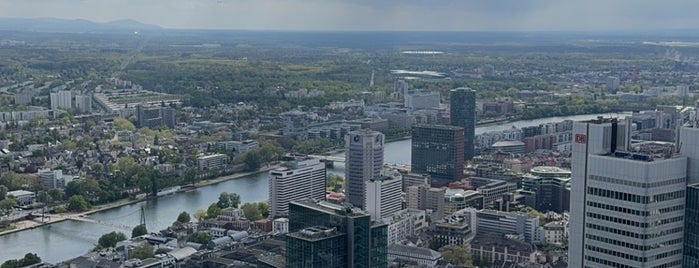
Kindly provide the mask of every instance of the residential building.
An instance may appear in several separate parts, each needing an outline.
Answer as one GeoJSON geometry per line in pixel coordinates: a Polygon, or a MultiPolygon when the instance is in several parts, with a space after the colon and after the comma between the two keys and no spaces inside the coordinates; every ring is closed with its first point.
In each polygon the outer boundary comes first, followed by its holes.
{"type": "Polygon", "coordinates": [[[439,92],[430,92],[420,91],[416,90],[416,91],[410,90],[404,97],[404,107],[412,109],[435,109],[439,108],[440,104],[440,96],[439,92]]]}
{"type": "Polygon", "coordinates": [[[364,209],[366,199],[365,194],[366,181],[380,176],[384,161],[383,157],[384,137],[382,133],[376,131],[365,129],[349,132],[345,138],[345,155],[346,165],[345,172],[347,200],[356,207],[364,209]]]}
{"type": "Polygon", "coordinates": [[[575,123],[573,129],[574,142],[572,146],[572,177],[569,252],[569,267],[681,267],[683,241],[685,197],[687,177],[687,157],[676,155],[671,144],[654,142],[630,143],[630,117],[622,125],[615,119],[599,119],[575,123]]]}
{"type": "Polygon", "coordinates": [[[467,161],[471,159],[475,154],[474,147],[476,116],[476,91],[468,88],[459,88],[450,90],[450,115],[451,125],[464,128],[464,160],[467,161]]]}
{"type": "Polygon", "coordinates": [[[75,100],[75,105],[78,112],[83,113],[91,113],[92,111],[92,96],[88,95],[76,95],[75,100]]]}
{"type": "Polygon", "coordinates": [[[435,227],[434,244],[438,248],[449,245],[467,245],[474,233],[473,226],[471,225],[467,215],[460,215],[454,214],[445,217],[443,221],[436,224],[435,227]]]}
{"type": "Polygon", "coordinates": [[[198,168],[201,170],[206,170],[219,169],[225,167],[228,163],[229,158],[227,155],[221,154],[215,154],[211,155],[201,156],[197,158],[198,168]]]}
{"type": "Polygon", "coordinates": [[[305,158],[299,158],[269,172],[269,189],[270,211],[270,217],[275,218],[288,215],[289,201],[298,200],[308,198],[319,200],[324,200],[326,192],[326,166],[318,159],[307,157],[305,158]]]}
{"type": "Polygon", "coordinates": [[[390,216],[388,216],[380,220],[388,225],[387,240],[388,238],[388,245],[399,243],[405,241],[408,237],[417,235],[419,233],[424,229],[428,227],[425,210],[411,209],[406,209],[397,212],[390,216]]]}
{"type": "Polygon", "coordinates": [[[306,200],[292,201],[289,208],[289,234],[287,234],[287,251],[286,263],[287,267],[387,267],[387,225],[381,222],[371,222],[370,215],[350,205],[340,205],[323,201],[306,200]]]}
{"type": "Polygon", "coordinates": [[[451,126],[418,124],[412,127],[412,135],[411,171],[415,173],[422,173],[429,174],[431,179],[431,185],[436,186],[443,186],[463,178],[464,162],[464,142],[464,128],[460,127],[451,126]]]}
{"type": "Polygon", "coordinates": [[[365,209],[371,216],[371,220],[381,219],[392,215],[402,209],[402,203],[401,194],[402,178],[400,174],[396,176],[382,176],[366,181],[365,190],[365,209]]]}
{"type": "Polygon", "coordinates": [[[71,91],[65,90],[61,90],[63,91],[54,92],[50,93],[50,102],[51,108],[52,110],[63,109],[68,109],[72,108],[72,95],[71,91]]]}
{"type": "Polygon", "coordinates": [[[547,223],[543,226],[544,236],[544,242],[547,244],[555,244],[560,245],[564,244],[565,240],[567,239],[566,222],[562,221],[558,221],[552,222],[547,223]]]}

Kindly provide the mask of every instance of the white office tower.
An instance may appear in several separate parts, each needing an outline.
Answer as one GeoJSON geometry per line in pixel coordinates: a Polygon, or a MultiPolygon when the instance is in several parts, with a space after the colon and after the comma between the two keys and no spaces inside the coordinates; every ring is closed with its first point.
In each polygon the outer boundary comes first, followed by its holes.
{"type": "Polygon", "coordinates": [[[656,142],[646,142],[632,145],[628,143],[629,120],[624,124],[617,124],[616,119],[600,119],[575,123],[573,129],[572,162],[572,177],[569,252],[569,267],[580,268],[586,267],[595,268],[611,267],[622,268],[663,267],[681,267],[687,158],[676,154],[672,144],[656,142]]]}
{"type": "Polygon", "coordinates": [[[365,210],[371,215],[371,219],[375,220],[391,216],[395,213],[401,210],[402,206],[401,194],[402,178],[399,173],[397,176],[383,176],[366,181],[365,204],[365,210]]]}
{"type": "Polygon", "coordinates": [[[345,172],[347,200],[353,205],[360,208],[365,209],[365,185],[366,181],[379,177],[384,163],[383,159],[384,135],[379,132],[366,129],[360,129],[362,130],[352,131],[345,136],[345,147],[346,145],[345,160],[346,163],[345,172]]]}
{"type": "Polygon", "coordinates": [[[326,171],[325,164],[316,159],[310,158],[303,158],[287,163],[285,166],[269,171],[269,179],[270,217],[275,218],[282,216],[288,216],[289,202],[302,199],[309,198],[320,200],[325,200],[326,188],[326,171]]]}

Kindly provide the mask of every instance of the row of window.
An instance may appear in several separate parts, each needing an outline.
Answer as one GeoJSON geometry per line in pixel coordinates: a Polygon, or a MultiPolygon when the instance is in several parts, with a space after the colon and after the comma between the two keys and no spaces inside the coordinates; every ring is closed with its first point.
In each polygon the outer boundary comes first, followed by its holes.
{"type": "Polygon", "coordinates": [[[649,216],[649,212],[647,211],[636,210],[624,207],[615,206],[607,204],[600,203],[589,201],[587,201],[587,205],[593,207],[607,210],[622,213],[640,216],[649,216]]]}
{"type": "Polygon", "coordinates": [[[613,256],[638,262],[646,262],[647,257],[640,257],[633,255],[604,248],[595,247],[595,246],[586,245],[586,249],[604,254],[613,256]]]}
{"type": "Polygon", "coordinates": [[[658,233],[654,234],[640,234],[624,230],[588,223],[587,222],[586,227],[592,229],[606,232],[620,235],[640,239],[650,239],[660,237],[667,235],[684,231],[684,227],[678,227],[671,229],[662,231],[658,233]]]}
{"type": "Polygon", "coordinates": [[[594,235],[590,234],[585,234],[585,238],[601,242],[612,245],[614,245],[635,250],[644,251],[650,250],[658,248],[667,247],[673,245],[679,244],[683,242],[682,238],[673,239],[671,240],[665,241],[661,243],[656,243],[648,245],[639,245],[622,241],[594,235]]]}
{"type": "Polygon", "coordinates": [[[589,212],[585,213],[589,217],[606,221],[611,222],[627,225],[635,227],[646,228],[650,225],[646,222],[639,222],[620,218],[608,216],[606,215],[589,212]]]}
{"type": "Polygon", "coordinates": [[[686,177],[672,179],[661,181],[650,183],[645,183],[614,178],[607,177],[594,175],[589,175],[588,178],[592,180],[623,185],[636,187],[641,188],[650,188],[669,185],[676,184],[682,184],[686,183],[686,177]]]}
{"type": "Polygon", "coordinates": [[[672,200],[680,198],[684,198],[685,194],[685,190],[681,190],[667,193],[659,194],[651,196],[644,196],[609,190],[592,187],[587,187],[587,194],[608,198],[624,201],[633,202],[642,204],[646,204],[665,201],[672,200]]]}
{"type": "Polygon", "coordinates": [[[631,266],[615,262],[610,261],[605,259],[602,259],[590,256],[585,256],[585,259],[588,261],[600,264],[617,268],[636,268],[633,266],[631,266]]]}
{"type": "Polygon", "coordinates": [[[671,262],[658,265],[657,265],[651,268],[665,268],[678,267],[682,264],[682,260],[678,260],[671,262]]]}

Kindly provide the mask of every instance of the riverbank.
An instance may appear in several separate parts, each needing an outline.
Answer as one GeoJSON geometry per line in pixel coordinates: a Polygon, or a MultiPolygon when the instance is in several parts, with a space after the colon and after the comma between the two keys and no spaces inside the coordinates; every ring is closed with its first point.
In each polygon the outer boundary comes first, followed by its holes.
{"type": "MultiPolygon", "coordinates": [[[[89,210],[84,212],[75,213],[51,214],[47,215],[48,220],[43,221],[31,220],[24,220],[16,222],[12,224],[13,228],[0,232],[0,236],[6,235],[36,228],[68,220],[71,218],[85,216],[104,211],[138,203],[153,199],[155,199],[166,196],[151,196],[151,197],[139,199],[123,199],[113,202],[96,206],[89,210]]],[[[218,177],[214,179],[206,180],[198,182],[189,189],[194,189],[220,183],[252,175],[263,173],[281,166],[281,163],[275,163],[263,167],[256,171],[238,173],[230,175],[218,177]]]]}

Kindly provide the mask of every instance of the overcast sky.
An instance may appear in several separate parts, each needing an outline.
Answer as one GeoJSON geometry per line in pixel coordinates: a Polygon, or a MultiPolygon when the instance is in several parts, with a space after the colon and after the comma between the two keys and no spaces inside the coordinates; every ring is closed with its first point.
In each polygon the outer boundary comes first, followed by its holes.
{"type": "Polygon", "coordinates": [[[465,31],[486,30],[609,30],[678,29],[699,28],[699,1],[695,0],[0,0],[0,17],[49,17],[73,19],[77,18],[103,22],[121,19],[132,19],[169,28],[248,29],[316,30],[457,30],[465,31]]]}

